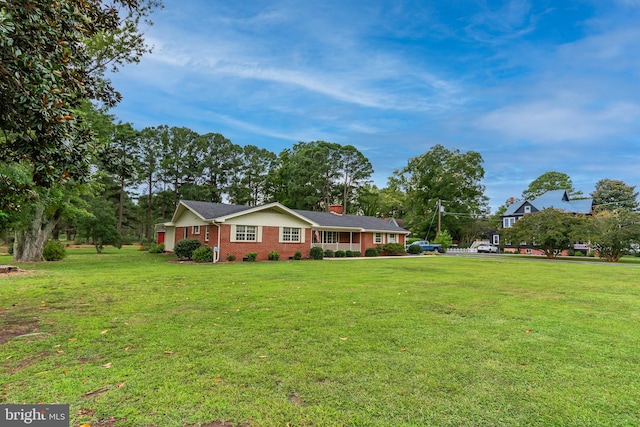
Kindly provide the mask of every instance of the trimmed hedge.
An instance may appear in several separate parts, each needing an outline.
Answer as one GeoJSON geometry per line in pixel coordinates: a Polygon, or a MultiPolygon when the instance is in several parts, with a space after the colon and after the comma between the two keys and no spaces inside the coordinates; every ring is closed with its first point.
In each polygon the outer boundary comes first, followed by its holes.
{"type": "Polygon", "coordinates": [[[322,248],[320,247],[312,247],[310,251],[310,257],[315,260],[322,260],[324,256],[324,253],[322,248]]]}
{"type": "Polygon", "coordinates": [[[378,255],[378,250],[375,248],[367,248],[365,251],[365,257],[377,257],[378,255]]]}

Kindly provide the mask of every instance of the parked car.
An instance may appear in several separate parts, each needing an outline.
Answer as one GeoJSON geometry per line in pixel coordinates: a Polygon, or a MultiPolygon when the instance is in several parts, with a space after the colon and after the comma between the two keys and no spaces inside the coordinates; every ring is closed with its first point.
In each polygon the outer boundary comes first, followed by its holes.
{"type": "Polygon", "coordinates": [[[442,245],[440,244],[430,244],[428,241],[423,240],[417,241],[416,241],[406,246],[407,252],[409,248],[409,247],[415,245],[419,245],[424,253],[426,251],[431,252],[436,251],[441,252],[442,245]]]}
{"type": "Polygon", "coordinates": [[[498,253],[498,247],[493,245],[487,244],[481,244],[477,246],[477,252],[480,253],[498,253]]]}

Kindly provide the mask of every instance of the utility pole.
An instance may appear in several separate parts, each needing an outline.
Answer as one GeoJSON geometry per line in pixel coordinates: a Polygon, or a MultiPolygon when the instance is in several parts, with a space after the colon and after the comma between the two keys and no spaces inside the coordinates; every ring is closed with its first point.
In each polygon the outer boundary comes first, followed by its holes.
{"type": "Polygon", "coordinates": [[[438,224],[436,238],[438,237],[441,231],[441,216],[442,208],[441,199],[438,199],[438,207],[437,205],[438,211],[438,224]]]}

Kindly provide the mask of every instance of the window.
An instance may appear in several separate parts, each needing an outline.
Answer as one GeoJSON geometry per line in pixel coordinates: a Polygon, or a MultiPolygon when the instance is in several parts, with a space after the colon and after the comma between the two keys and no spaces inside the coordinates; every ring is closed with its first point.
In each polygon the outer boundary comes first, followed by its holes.
{"type": "Polygon", "coordinates": [[[390,234],[389,233],[388,239],[389,237],[389,243],[396,243],[396,234],[392,234],[394,233],[390,234]]]}
{"type": "Polygon", "coordinates": [[[199,225],[197,225],[192,226],[192,234],[197,235],[195,234],[200,234],[200,227],[199,225]]]}
{"type": "Polygon", "coordinates": [[[524,213],[531,213],[531,206],[525,206],[524,209],[524,213]]]}
{"type": "Polygon", "coordinates": [[[498,234],[494,234],[496,235],[493,235],[493,244],[495,245],[499,245],[500,236],[498,234]]]}
{"type": "Polygon", "coordinates": [[[206,226],[205,229],[205,241],[209,241],[209,234],[210,236],[209,226],[206,226]]]}
{"type": "Polygon", "coordinates": [[[282,241],[285,242],[300,242],[301,230],[300,228],[284,227],[283,226],[282,233],[282,241]]]}
{"type": "Polygon", "coordinates": [[[503,228],[510,228],[514,225],[515,221],[515,218],[513,217],[505,217],[507,218],[503,218],[503,228]]]}
{"type": "Polygon", "coordinates": [[[256,230],[256,226],[247,226],[237,225],[235,233],[235,241],[257,241],[256,237],[257,235],[256,230]]]}
{"type": "Polygon", "coordinates": [[[378,244],[382,244],[382,233],[375,233],[374,236],[374,243],[378,244]]]}
{"type": "Polygon", "coordinates": [[[186,239],[188,238],[188,227],[184,227],[183,230],[183,238],[186,239]]]}
{"type": "Polygon", "coordinates": [[[324,231],[323,234],[323,243],[338,243],[339,234],[336,232],[324,231]]]}

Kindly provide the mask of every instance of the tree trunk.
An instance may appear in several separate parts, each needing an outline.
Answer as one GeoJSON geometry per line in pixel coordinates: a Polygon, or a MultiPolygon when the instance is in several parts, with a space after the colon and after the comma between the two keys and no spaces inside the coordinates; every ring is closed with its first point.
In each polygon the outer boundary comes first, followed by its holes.
{"type": "Polygon", "coordinates": [[[120,184],[119,206],[118,211],[118,215],[117,230],[120,234],[122,231],[123,216],[124,204],[124,200],[125,184],[124,179],[121,179],[120,184]]]}
{"type": "Polygon", "coordinates": [[[14,261],[25,262],[39,262],[43,260],[43,253],[44,247],[50,236],[58,220],[53,219],[47,220],[44,213],[44,206],[39,205],[36,209],[35,215],[28,227],[24,229],[16,230],[15,236],[14,257],[14,261]]]}

